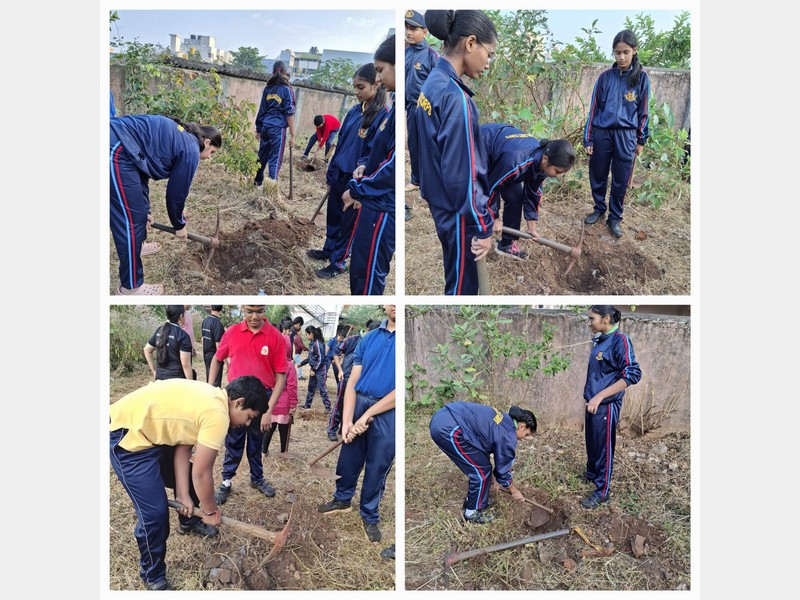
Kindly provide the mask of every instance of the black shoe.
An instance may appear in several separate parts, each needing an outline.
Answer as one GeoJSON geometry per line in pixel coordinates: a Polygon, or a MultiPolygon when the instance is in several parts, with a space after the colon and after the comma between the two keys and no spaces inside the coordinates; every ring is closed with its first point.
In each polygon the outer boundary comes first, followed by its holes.
{"type": "Polygon", "coordinates": [[[261,187],[263,184],[263,179],[261,180],[254,180],[253,185],[255,187],[261,187]]]}
{"type": "Polygon", "coordinates": [[[622,237],[622,232],[619,220],[608,220],[607,223],[612,235],[617,238],[622,237]]]}
{"type": "Polygon", "coordinates": [[[581,500],[580,504],[583,508],[588,509],[592,509],[597,508],[600,504],[608,502],[610,498],[610,494],[605,496],[601,496],[595,492],[589,496],[581,500]]]}
{"type": "Polygon", "coordinates": [[[495,518],[485,510],[476,510],[471,516],[467,516],[465,511],[463,514],[463,516],[466,521],[471,523],[486,524],[492,522],[495,518]]]}
{"type": "Polygon", "coordinates": [[[508,245],[502,245],[498,243],[495,247],[495,251],[500,255],[518,260],[526,259],[527,253],[520,249],[515,241],[508,245]]]}
{"type": "Polygon", "coordinates": [[[266,480],[262,479],[260,482],[250,481],[250,487],[251,487],[256,489],[267,497],[274,497],[276,493],[274,489],[266,480]]]}
{"type": "Polygon", "coordinates": [[[376,523],[368,523],[365,521],[363,522],[367,540],[373,543],[377,543],[381,541],[382,537],[381,531],[376,523]]]}
{"type": "Polygon", "coordinates": [[[150,582],[146,584],[146,589],[149,591],[166,591],[172,589],[166,579],[156,582],[150,582]]]}
{"type": "Polygon", "coordinates": [[[188,534],[192,533],[203,536],[214,537],[218,535],[219,531],[217,527],[205,523],[201,521],[189,525],[179,524],[178,530],[180,534],[188,534]]]}
{"type": "Polygon", "coordinates": [[[315,260],[325,260],[327,261],[331,256],[323,250],[317,249],[309,249],[306,254],[311,258],[315,260]]]}
{"type": "Polygon", "coordinates": [[[351,503],[347,503],[334,499],[324,504],[319,505],[317,509],[319,513],[344,512],[349,512],[352,510],[351,503]]]}
{"type": "Polygon", "coordinates": [[[395,558],[395,544],[393,544],[381,551],[380,556],[383,558],[394,560],[395,558]]]}
{"type": "Polygon", "coordinates": [[[316,276],[323,279],[331,279],[339,276],[347,271],[347,269],[339,269],[332,264],[330,264],[322,269],[320,269],[315,271],[316,276]]]}
{"type": "Polygon", "coordinates": [[[600,218],[604,214],[596,210],[594,212],[586,216],[583,223],[590,225],[596,223],[600,218]]]}
{"type": "Polygon", "coordinates": [[[328,433],[328,438],[331,442],[335,442],[338,441],[338,436],[334,433],[328,433]]]}
{"type": "Polygon", "coordinates": [[[407,221],[411,220],[412,216],[410,208],[406,207],[405,210],[405,221],[407,221]]]}
{"type": "Polygon", "coordinates": [[[230,486],[221,485],[215,493],[215,501],[217,505],[223,505],[226,501],[232,490],[232,485],[230,486]]]}

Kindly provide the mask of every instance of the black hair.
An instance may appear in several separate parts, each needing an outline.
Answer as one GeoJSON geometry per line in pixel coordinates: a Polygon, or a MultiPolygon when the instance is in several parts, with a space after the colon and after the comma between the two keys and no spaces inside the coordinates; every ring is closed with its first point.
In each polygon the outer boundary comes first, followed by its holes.
{"type": "Polygon", "coordinates": [[[570,169],[573,167],[576,159],[576,152],[572,144],[566,139],[551,140],[544,138],[539,141],[540,146],[544,149],[543,154],[547,156],[550,164],[556,167],[570,169]]]}
{"type": "Polygon", "coordinates": [[[288,85],[289,81],[285,63],[282,61],[276,61],[273,65],[272,73],[274,73],[267,82],[268,87],[281,84],[288,85]]]}
{"type": "Polygon", "coordinates": [[[319,341],[324,344],[325,342],[323,335],[322,330],[311,325],[305,328],[305,333],[311,333],[315,341],[319,341]]]}
{"type": "MultiPolygon", "coordinates": [[[[364,108],[362,113],[362,117],[360,129],[364,130],[368,129],[382,108],[386,103],[385,97],[387,92],[384,87],[380,86],[375,95],[364,108]]],[[[358,78],[362,79],[372,84],[376,83],[377,73],[373,63],[366,63],[356,70],[352,79],[358,78]]]]}
{"type": "Polygon", "coordinates": [[[223,309],[223,305],[211,305],[210,308],[213,311],[221,312],[223,309]]]}
{"type": "Polygon", "coordinates": [[[292,321],[293,324],[298,324],[302,325],[304,324],[304,320],[302,316],[296,316],[292,321]]]}
{"type": "Polygon", "coordinates": [[[337,336],[347,337],[346,336],[349,330],[349,327],[345,325],[340,325],[337,329],[337,336]]]}
{"type": "Polygon", "coordinates": [[[374,60],[388,63],[395,66],[395,35],[393,34],[385,39],[377,48],[374,54],[374,60]]]}
{"type": "Polygon", "coordinates": [[[156,344],[156,361],[159,366],[166,366],[168,359],[167,346],[171,324],[177,324],[181,316],[185,314],[185,309],[183,305],[168,305],[165,307],[166,311],[167,321],[159,329],[156,344]]]}
{"type": "Polygon", "coordinates": [[[314,125],[318,127],[323,125],[324,121],[324,117],[321,115],[316,115],[313,120],[314,124],[314,125]]]}
{"type": "Polygon", "coordinates": [[[497,41],[497,32],[493,23],[482,10],[426,10],[425,19],[428,30],[434,37],[443,41],[445,51],[456,47],[460,39],[474,35],[479,43],[488,44],[497,41]]]}
{"type": "Polygon", "coordinates": [[[208,126],[198,125],[194,123],[185,123],[174,117],[170,118],[189,133],[194,135],[198,139],[199,148],[201,152],[205,149],[205,139],[210,140],[212,146],[218,148],[222,148],[223,143],[221,131],[212,126],[208,126]]]}
{"type": "Polygon", "coordinates": [[[236,400],[240,398],[244,398],[243,409],[256,409],[260,413],[266,412],[268,405],[268,400],[266,387],[257,377],[248,375],[238,377],[229,382],[225,389],[228,395],[228,400],[236,400]]]}
{"type": "Polygon", "coordinates": [[[609,315],[613,323],[617,323],[621,320],[621,315],[620,311],[611,305],[592,305],[589,310],[603,317],[609,315]]]}
{"type": "Polygon", "coordinates": [[[280,321],[279,328],[282,331],[288,329],[292,329],[293,324],[291,319],[289,318],[285,318],[280,321]]]}
{"type": "Polygon", "coordinates": [[[534,433],[537,431],[537,419],[532,411],[515,406],[511,406],[508,412],[509,416],[516,421],[525,423],[529,430],[534,433]]]}
{"type": "Polygon", "coordinates": [[[376,329],[380,327],[381,323],[381,321],[377,320],[374,320],[370,321],[367,327],[368,331],[371,331],[376,329]]]}
{"type": "MultiPolygon", "coordinates": [[[[621,31],[614,37],[612,45],[612,51],[618,43],[622,42],[635,49],[638,47],[638,41],[633,31],[626,29],[621,31]]],[[[638,58],[638,53],[633,55],[631,65],[631,72],[628,77],[626,82],[629,87],[633,87],[638,84],[640,75],[642,68],[641,64],[638,58]]]]}

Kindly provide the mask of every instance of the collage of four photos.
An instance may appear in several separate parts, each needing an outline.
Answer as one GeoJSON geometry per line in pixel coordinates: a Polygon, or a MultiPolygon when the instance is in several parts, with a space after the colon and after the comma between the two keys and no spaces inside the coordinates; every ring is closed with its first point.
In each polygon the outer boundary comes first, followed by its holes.
{"type": "Polygon", "coordinates": [[[691,12],[687,10],[425,9],[398,10],[111,10],[108,14],[110,119],[108,573],[108,590],[257,591],[610,591],[691,590],[691,12]]]}

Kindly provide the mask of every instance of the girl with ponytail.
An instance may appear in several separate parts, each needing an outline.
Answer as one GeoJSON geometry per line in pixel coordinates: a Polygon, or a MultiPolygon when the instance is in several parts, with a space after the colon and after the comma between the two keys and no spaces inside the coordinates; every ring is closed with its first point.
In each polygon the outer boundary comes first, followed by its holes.
{"type": "Polygon", "coordinates": [[[594,211],[584,219],[586,224],[595,224],[607,211],[606,195],[610,168],[612,179],[607,225],[615,237],[622,237],[621,224],[626,191],[633,172],[636,156],[640,155],[648,136],[650,84],[648,75],[643,71],[637,55],[638,41],[631,30],[623,30],[616,35],[613,41],[613,54],[616,61],[612,67],[600,74],[595,84],[590,104],[590,110],[585,127],[583,143],[589,157],[589,175],[594,204],[594,211]]]}
{"type": "Polygon", "coordinates": [[[162,380],[176,378],[195,379],[191,365],[192,349],[191,340],[186,332],[182,328],[185,316],[185,310],[184,305],[166,305],[166,311],[167,321],[156,330],[143,349],[145,358],[153,375],[154,380],[162,380]]]}
{"type": "Polygon", "coordinates": [[[259,141],[258,156],[260,167],[254,180],[254,185],[258,187],[263,184],[264,171],[268,168],[268,177],[276,182],[281,165],[286,139],[286,132],[288,128],[290,146],[294,143],[295,135],[294,124],[295,102],[294,91],[290,85],[285,63],[281,61],[276,61],[273,66],[273,72],[264,89],[259,108],[255,121],[256,137],[259,141]]]}

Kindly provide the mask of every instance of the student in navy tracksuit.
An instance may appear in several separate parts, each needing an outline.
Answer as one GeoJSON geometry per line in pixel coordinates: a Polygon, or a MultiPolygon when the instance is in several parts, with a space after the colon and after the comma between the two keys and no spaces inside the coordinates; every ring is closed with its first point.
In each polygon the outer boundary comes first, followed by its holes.
{"type": "Polygon", "coordinates": [[[427,10],[425,18],[429,31],[444,42],[444,53],[421,87],[416,115],[419,143],[420,196],[428,203],[442,247],[445,279],[445,295],[475,294],[479,291],[476,260],[483,259],[492,247],[493,218],[488,208],[487,162],[480,139],[479,112],[472,98],[473,92],[461,82],[463,74],[475,79],[488,68],[497,44],[496,31],[491,21],[481,10],[446,11],[427,10]]]}
{"type": "Polygon", "coordinates": [[[626,388],[639,382],[641,378],[641,370],[636,360],[631,340],[617,328],[621,317],[620,311],[609,305],[595,305],[588,310],[589,326],[594,336],[594,344],[590,353],[583,396],[586,403],[585,424],[585,433],[587,456],[585,479],[595,485],[594,492],[580,502],[584,508],[591,509],[609,500],[610,487],[616,438],[616,432],[626,388]]]}
{"type": "MultiPolygon", "coordinates": [[[[350,269],[350,290],[352,295],[383,295],[395,247],[395,102],[393,98],[391,110],[380,122],[366,164],[357,169],[342,198],[346,210],[350,207],[361,209],[355,227],[350,269]]],[[[395,90],[394,45],[395,38],[393,34],[381,43],[374,55],[374,63],[379,82],[390,92],[395,90]]]]}
{"type": "Polygon", "coordinates": [[[326,181],[329,186],[328,209],[326,213],[326,238],[323,248],[309,250],[308,255],[314,259],[331,261],[327,266],[314,272],[321,278],[333,278],[345,272],[347,260],[350,253],[358,210],[343,210],[342,197],[355,170],[366,163],[378,127],[387,113],[385,89],[379,84],[373,63],[367,63],[359,68],[353,76],[353,86],[358,103],[352,107],[345,117],[339,136],[337,147],[326,174],[326,181]]]}
{"type": "Polygon", "coordinates": [[[468,493],[463,505],[465,521],[476,523],[489,523],[494,517],[486,512],[489,505],[490,478],[493,472],[496,482],[516,500],[524,500],[522,493],[513,485],[511,469],[515,460],[517,441],[533,434],[537,428],[536,418],[531,411],[513,405],[506,414],[484,404],[459,401],[446,404],[433,415],[429,427],[432,439],[439,447],[469,478],[468,493]],[[489,455],[494,455],[494,469],[489,455]]]}
{"type": "Polygon", "coordinates": [[[301,362],[301,366],[308,363],[311,372],[307,389],[307,393],[303,409],[310,409],[316,391],[318,388],[327,414],[332,410],[326,385],[327,377],[327,366],[325,358],[325,342],[321,330],[312,326],[308,326],[305,330],[310,343],[309,348],[308,357],[301,362]]]}
{"type": "Polygon", "coordinates": [[[637,55],[637,39],[631,30],[623,30],[613,39],[613,51],[616,61],[614,65],[599,76],[593,90],[588,118],[585,126],[583,143],[589,156],[589,174],[594,202],[594,211],[584,219],[586,224],[594,224],[607,212],[606,195],[610,167],[612,180],[607,223],[614,237],[622,237],[621,224],[625,194],[635,163],[635,157],[640,154],[649,136],[649,112],[650,82],[647,73],[643,71],[637,55]]]}
{"type": "Polygon", "coordinates": [[[259,109],[255,120],[256,136],[260,141],[258,153],[260,167],[254,180],[254,185],[259,186],[263,184],[264,169],[268,168],[268,177],[273,180],[277,180],[282,161],[286,138],[286,133],[288,128],[290,146],[294,143],[295,135],[294,123],[295,103],[294,91],[290,85],[285,65],[282,61],[277,61],[273,66],[273,76],[268,80],[263,92],[259,109]]]}
{"type": "MultiPolygon", "coordinates": [[[[481,135],[488,158],[489,206],[495,220],[495,229],[500,230],[504,225],[519,230],[524,206],[528,233],[538,237],[536,226],[542,194],[542,184],[547,177],[558,177],[573,167],[576,156],[575,149],[568,140],[538,139],[508,124],[486,124],[481,126],[481,135]],[[503,202],[502,217],[500,221],[500,205],[501,197],[503,202]]],[[[518,248],[516,235],[504,233],[495,250],[501,255],[517,259],[525,258],[526,253],[518,248]]]]}
{"type": "Polygon", "coordinates": [[[334,356],[338,354],[338,347],[343,340],[346,333],[340,329],[337,333],[335,337],[333,337],[327,342],[325,355],[326,369],[333,368],[334,379],[339,380],[339,369],[333,360],[334,356]]]}
{"type": "Polygon", "coordinates": [[[187,236],[186,222],[183,215],[184,206],[195,173],[200,160],[209,158],[214,152],[222,147],[222,136],[215,127],[186,124],[160,115],[134,115],[110,118],[110,225],[120,263],[118,294],[159,295],[165,290],[161,284],[144,284],[144,274],[141,259],[142,246],[147,234],[147,226],[153,220],[150,214],[149,181],[167,179],[166,200],[169,219],[177,238],[186,240],[187,236]]]}
{"type": "MultiPolygon", "coordinates": [[[[423,83],[439,59],[439,54],[429,45],[425,39],[428,33],[423,15],[417,11],[408,10],[405,15],[405,75],[406,79],[405,98],[407,133],[407,141],[411,170],[409,182],[405,189],[412,190],[418,188],[418,149],[417,128],[415,120],[415,113],[420,90],[423,83]]],[[[406,203],[406,221],[410,218],[409,208],[406,203]]]]}
{"type": "Polygon", "coordinates": [[[381,540],[379,508],[388,475],[394,460],[395,448],[395,305],[384,305],[387,319],[376,329],[364,335],[356,348],[352,370],[345,393],[342,423],[342,435],[345,442],[341,448],[336,471],[340,477],[336,482],[336,489],[330,502],[317,506],[320,513],[349,512],[361,471],[364,470],[360,500],[360,511],[368,541],[375,543],[381,540]]]}

